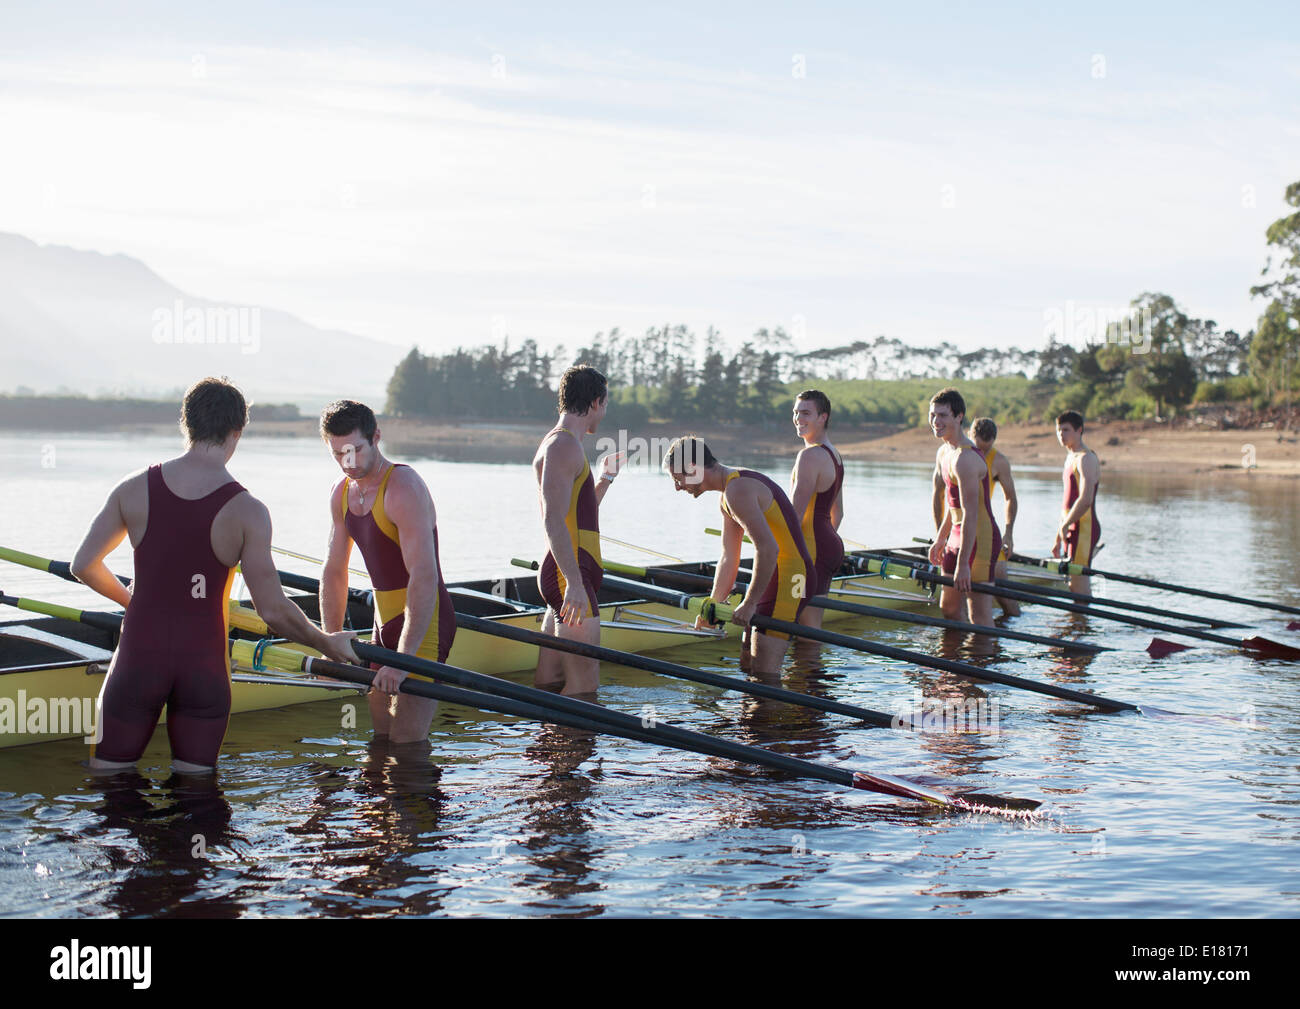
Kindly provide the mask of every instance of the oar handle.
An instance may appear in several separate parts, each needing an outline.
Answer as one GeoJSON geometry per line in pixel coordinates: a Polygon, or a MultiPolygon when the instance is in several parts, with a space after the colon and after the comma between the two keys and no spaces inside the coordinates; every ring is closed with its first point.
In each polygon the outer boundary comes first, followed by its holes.
{"type": "Polygon", "coordinates": [[[513,566],[531,570],[540,570],[540,564],[536,561],[531,561],[513,557],[510,562],[513,566]]]}

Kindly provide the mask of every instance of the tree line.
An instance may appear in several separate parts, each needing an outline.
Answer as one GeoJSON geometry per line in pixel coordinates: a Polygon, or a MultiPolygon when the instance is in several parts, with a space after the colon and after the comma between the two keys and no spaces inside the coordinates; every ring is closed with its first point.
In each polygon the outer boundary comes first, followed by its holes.
{"type": "Polygon", "coordinates": [[[599,332],[570,355],[562,345],[545,352],[532,340],[425,355],[414,347],[397,367],[388,386],[386,413],[404,416],[536,420],[554,415],[557,377],[570,364],[586,362],[606,374],[621,423],[628,426],[652,420],[773,423],[797,386],[834,383],[837,425],[916,420],[911,380],[973,383],[994,390],[1005,419],[1044,419],[1068,407],[1096,419],[1166,417],[1193,403],[1251,400],[1256,407],[1287,403],[1300,382],[1300,181],[1287,187],[1285,201],[1298,211],[1271,224],[1265,236],[1273,252],[1252,295],[1270,299],[1255,329],[1243,335],[1187,314],[1168,293],[1141,293],[1118,318],[1099,318],[1094,309],[1067,306],[1048,327],[1047,344],[1040,349],[991,348],[963,351],[948,342],[916,347],[884,336],[836,347],[799,351],[794,336],[782,327],[762,328],[736,347],[711,326],[701,338],[683,323],[651,327],[638,337],[615,328],[599,332]],[[1084,332],[1082,349],[1066,339],[1084,332]],[[901,383],[896,395],[889,393],[888,384],[901,383]]]}

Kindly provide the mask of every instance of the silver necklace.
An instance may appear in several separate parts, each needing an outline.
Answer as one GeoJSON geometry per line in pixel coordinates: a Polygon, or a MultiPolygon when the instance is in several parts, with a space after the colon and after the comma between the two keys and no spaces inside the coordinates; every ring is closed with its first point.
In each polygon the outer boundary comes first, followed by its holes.
{"type": "MultiPolygon", "coordinates": [[[[366,501],[366,491],[360,482],[354,481],[354,484],[358,491],[359,499],[359,503],[362,508],[364,508],[366,501]]],[[[379,481],[382,482],[382,473],[379,481]]]]}

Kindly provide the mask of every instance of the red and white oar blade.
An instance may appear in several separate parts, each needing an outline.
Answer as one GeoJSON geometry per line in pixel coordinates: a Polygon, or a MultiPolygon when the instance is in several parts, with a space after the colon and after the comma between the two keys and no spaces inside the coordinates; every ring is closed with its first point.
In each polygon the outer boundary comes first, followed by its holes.
{"type": "Polygon", "coordinates": [[[1193,646],[1181,644],[1157,637],[1152,639],[1146,650],[1154,658],[1158,659],[1181,651],[1188,650],[1193,646]]]}
{"type": "Polygon", "coordinates": [[[1300,630],[1300,621],[1292,621],[1288,623],[1286,629],[1289,631],[1295,631],[1300,630]]]}
{"type": "Polygon", "coordinates": [[[962,812],[992,812],[1015,815],[1026,815],[1042,804],[1036,800],[971,792],[968,797],[953,795],[914,781],[886,775],[854,771],[854,787],[896,796],[921,800],[944,808],[962,812]]]}
{"type": "Polygon", "coordinates": [[[1257,636],[1242,640],[1241,644],[1242,648],[1263,657],[1285,659],[1295,661],[1300,659],[1300,648],[1272,641],[1266,638],[1257,636]]]}
{"type": "Polygon", "coordinates": [[[853,773],[853,787],[896,796],[926,801],[943,807],[960,808],[964,805],[961,801],[940,791],[918,783],[887,775],[857,771],[853,773]]]}

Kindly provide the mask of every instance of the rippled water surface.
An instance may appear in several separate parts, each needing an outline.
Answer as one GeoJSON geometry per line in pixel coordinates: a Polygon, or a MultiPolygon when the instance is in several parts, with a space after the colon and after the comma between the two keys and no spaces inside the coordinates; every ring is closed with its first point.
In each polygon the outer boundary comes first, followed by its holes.
{"type": "MultiPolygon", "coordinates": [[[[784,685],[885,711],[913,710],[916,696],[997,701],[998,731],[964,735],[861,729],[845,719],[604,666],[600,701],[634,714],[646,705],[675,723],[818,761],[1047,800],[1047,815],[1030,822],[946,813],[910,802],[634,743],[445,706],[438,714],[429,755],[374,750],[356,694],[232,719],[215,788],[169,778],[166,733],[157,734],[135,777],[103,782],[86,776],[80,743],[52,743],[0,750],[0,911],[15,916],[514,915],[1294,916],[1300,908],[1297,835],[1300,830],[1300,664],[1257,660],[1212,644],[1157,661],[1143,651],[1152,633],[1035,607],[1010,625],[1043,634],[1084,634],[1119,650],[1064,660],[1030,644],[1002,643],[996,668],[1181,713],[1174,717],[1094,713],[1077,705],[828,648],[787,659],[784,685]],[[343,727],[347,704],[358,706],[358,728],[343,727]]],[[[1300,605],[1295,569],[1300,533],[1295,482],[1104,477],[1099,510],[1107,545],[1098,563],[1300,605]]],[[[0,444],[9,486],[0,508],[0,543],[65,560],[108,489],[122,473],[173,453],[170,441],[33,435],[0,444]]],[[[535,492],[528,467],[415,461],[438,501],[444,572],[450,580],[510,573],[509,558],[542,551],[535,492]]],[[[235,458],[235,475],[271,506],[278,545],[317,555],[323,550],[331,461],[315,442],[247,438],[235,458]]],[[[666,477],[630,472],[612,488],[601,517],[609,534],[689,558],[715,555],[716,501],[675,495],[666,477]]],[[[927,532],[930,490],[927,466],[849,464],[844,534],[882,546],[927,532]]],[[[1019,471],[1018,548],[1044,553],[1059,505],[1059,470],[1019,471]]],[[[1115,584],[1097,586],[1108,595],[1253,622],[1259,633],[1300,644],[1283,615],[1115,584]]],[[[4,564],[0,588],[10,593],[107,608],[83,588],[4,564]]],[[[925,652],[960,646],[933,630],[866,622],[834,626],[925,652]]],[[[664,656],[735,674],[735,645],[693,645],[664,656]]],[[[788,460],[748,460],[785,482],[788,460]]],[[[645,563],[644,555],[609,547],[609,557],[645,563]]],[[[130,571],[129,551],[118,552],[114,569],[130,571]]]]}

